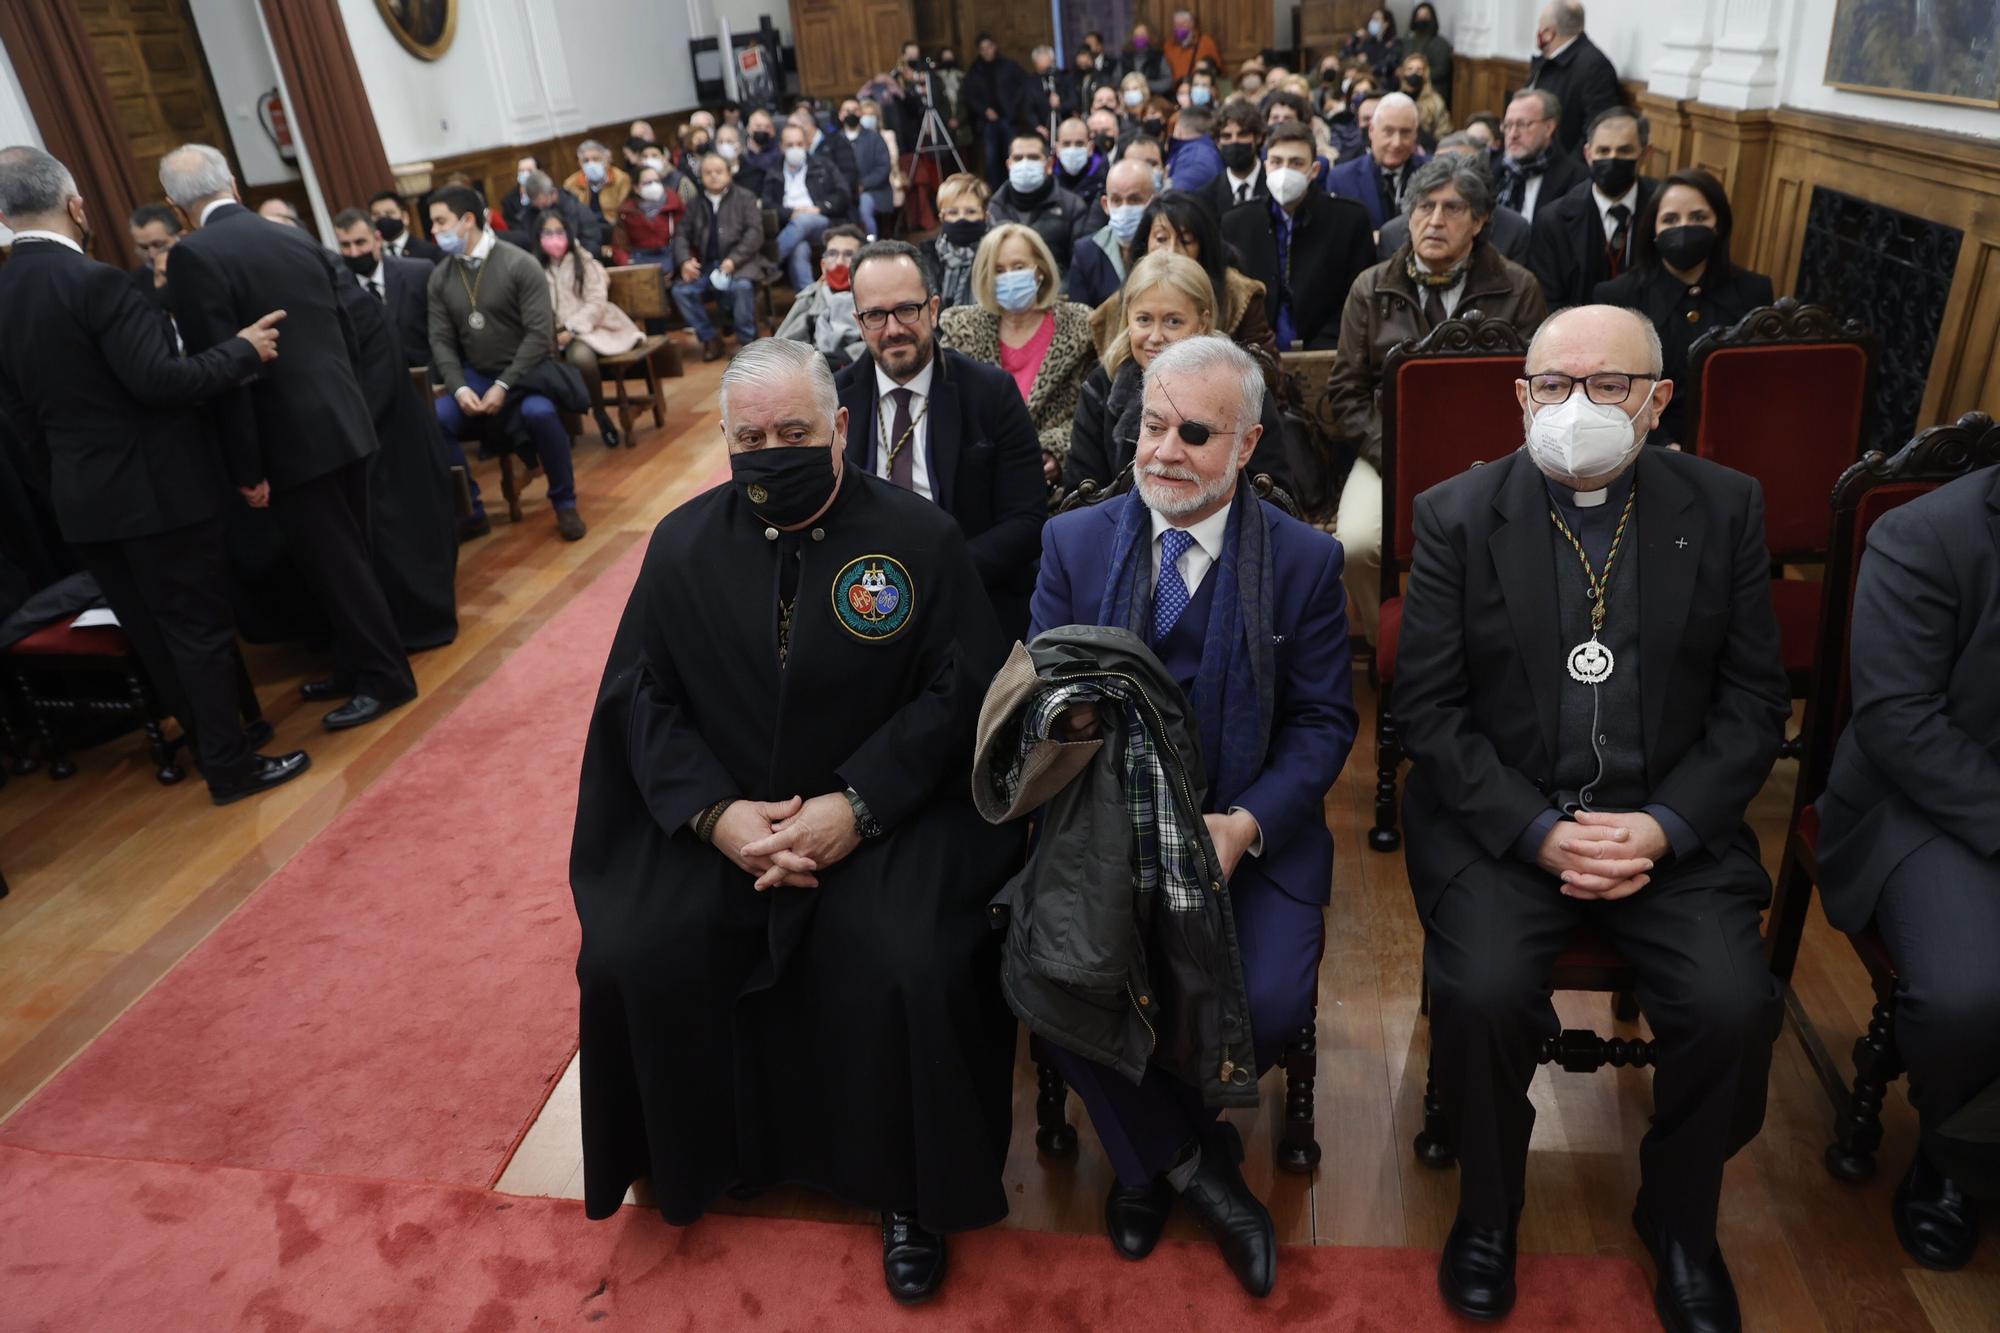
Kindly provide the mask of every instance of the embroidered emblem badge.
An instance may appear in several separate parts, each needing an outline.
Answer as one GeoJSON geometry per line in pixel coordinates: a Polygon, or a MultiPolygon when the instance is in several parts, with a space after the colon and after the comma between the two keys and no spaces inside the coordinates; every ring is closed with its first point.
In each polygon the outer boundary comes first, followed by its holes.
{"type": "Polygon", "coordinates": [[[885,555],[867,555],[850,562],[835,578],[832,589],[833,610],[840,625],[856,637],[868,641],[887,640],[905,629],[914,613],[914,584],[907,570],[897,561],[885,555]]]}

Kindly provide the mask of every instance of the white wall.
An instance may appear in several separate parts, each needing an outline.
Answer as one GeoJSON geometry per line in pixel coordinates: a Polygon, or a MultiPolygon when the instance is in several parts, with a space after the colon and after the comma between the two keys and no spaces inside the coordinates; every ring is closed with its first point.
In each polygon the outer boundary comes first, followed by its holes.
{"type": "MultiPolygon", "coordinates": [[[[0,48],[0,146],[14,146],[28,144],[38,147],[44,146],[11,61],[4,48],[0,48]]],[[[0,245],[11,244],[13,232],[0,223],[0,245]]]]}
{"type": "Polygon", "coordinates": [[[222,109],[244,186],[272,185],[299,179],[298,172],[281,157],[262,127],[257,111],[263,95],[279,83],[255,0],[190,0],[191,11],[222,109]]]}

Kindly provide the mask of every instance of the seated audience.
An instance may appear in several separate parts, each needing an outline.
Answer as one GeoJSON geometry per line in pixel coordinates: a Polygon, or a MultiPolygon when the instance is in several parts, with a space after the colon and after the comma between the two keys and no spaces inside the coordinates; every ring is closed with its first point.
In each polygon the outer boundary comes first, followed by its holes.
{"type": "Polygon", "coordinates": [[[1638,176],[1638,166],[1648,148],[1649,124],[1643,116],[1620,105],[1597,116],[1586,135],[1591,181],[1552,202],[1545,198],[1535,216],[1529,266],[1541,281],[1551,309],[1587,303],[1598,284],[1620,276],[1632,266],[1636,219],[1660,189],[1659,182],[1638,176]]]}
{"type": "Polygon", "coordinates": [[[1091,118],[1101,112],[1108,112],[1123,125],[1123,102],[1120,89],[1115,82],[1098,84],[1093,92],[1089,105],[1091,118]]]}
{"type": "Polygon", "coordinates": [[[1364,27],[1356,30],[1341,46],[1340,55],[1344,58],[1362,58],[1379,79],[1389,80],[1402,56],[1403,47],[1397,33],[1396,19],[1388,7],[1376,7],[1370,14],[1364,27]]]}
{"type": "Polygon", "coordinates": [[[1248,350],[1264,352],[1272,369],[1277,365],[1276,337],[1268,319],[1263,287],[1230,264],[1218,221],[1197,195],[1172,189],[1156,197],[1144,212],[1132,255],[1133,263],[1147,254],[1163,250],[1181,254],[1200,264],[1209,276],[1217,298],[1216,334],[1228,337],[1248,350]]]}
{"type": "Polygon", "coordinates": [[[1121,78],[1119,87],[1120,113],[1127,129],[1136,130],[1143,111],[1151,96],[1145,75],[1135,70],[1128,70],[1121,78]]]}
{"type": "Polygon", "coordinates": [[[1127,73],[1127,80],[1134,74],[1139,76],[1150,96],[1170,97],[1177,77],[1161,50],[1154,42],[1148,24],[1140,22],[1133,25],[1128,45],[1121,58],[1121,66],[1127,73]]]}
{"type": "Polygon", "coordinates": [[[1452,132],[1454,127],[1448,106],[1432,82],[1427,58],[1419,52],[1405,55],[1400,67],[1400,90],[1414,101],[1418,112],[1420,141],[1434,145],[1439,138],[1452,132]]]}
{"type": "Polygon", "coordinates": [[[1093,109],[1084,120],[1089,133],[1091,146],[1107,173],[1120,136],[1121,122],[1114,109],[1098,107],[1093,109]]]}
{"type": "Polygon", "coordinates": [[[1574,154],[1555,142],[1556,128],[1562,114],[1562,104],[1554,94],[1541,88],[1519,91],[1509,103],[1501,127],[1505,149],[1499,165],[1500,202],[1532,221],[1539,207],[1551,204],[1591,178],[1589,171],[1574,154]]]}
{"type": "MultiPolygon", "coordinates": [[[[1205,268],[1186,256],[1163,250],[1136,261],[1116,307],[1123,322],[1109,348],[1080,388],[1063,477],[1064,489],[1073,490],[1087,479],[1108,486],[1133,460],[1142,409],[1142,380],[1157,353],[1182,339],[1216,332],[1217,292],[1205,268]]],[[[1284,461],[1282,426],[1275,394],[1266,393],[1260,420],[1264,430],[1249,465],[1252,474],[1270,474],[1281,486],[1289,480],[1284,461]]]]}
{"type": "Polygon", "coordinates": [[[1656,1263],[1655,1309],[1667,1329],[1736,1330],[1743,1325],[1715,1228],[1726,1160],[1759,1132],[1783,1001],[1760,940],[1760,909],[1772,890],[1744,813],[1769,776],[1790,713],[1757,482],[1690,454],[1642,446],[1666,396],[1652,328],[1630,311],[1587,305],[1552,317],[1531,344],[1515,400],[1466,407],[1526,417],[1526,447],[1462,473],[1415,498],[1413,563],[1403,611],[1395,691],[1397,733],[1412,762],[1403,805],[1409,877],[1425,932],[1433,1077],[1457,1138],[1461,1200],[1438,1270],[1444,1303],[1468,1318],[1499,1319],[1514,1302],[1516,1242],[1535,1110],[1527,1093],[1546,1040],[1560,1027],[1551,1003],[1550,968],[1580,929],[1594,929],[1632,967],[1657,1047],[1652,1124],[1641,1147],[1634,1229],[1656,1263]],[[1649,562],[1671,559],[1669,533],[1701,534],[1702,555],[1680,566],[1681,597],[1654,597],[1649,562]]]}
{"type": "Polygon", "coordinates": [[[1665,374],[1677,387],[1663,414],[1657,443],[1679,442],[1692,449],[1694,423],[1685,419],[1680,395],[1693,342],[1714,329],[1730,327],[1754,309],[1774,303],[1772,279],[1736,266],[1728,253],[1734,215],[1720,181],[1696,167],[1669,175],[1641,210],[1633,235],[1634,264],[1624,275],[1595,285],[1592,302],[1633,308],[1651,321],[1662,342],[1665,374]]]}
{"type": "Polygon", "coordinates": [[[1304,97],[1284,91],[1273,91],[1264,98],[1261,107],[1267,130],[1286,123],[1308,124],[1313,117],[1310,101],[1304,97]]]}
{"type": "Polygon", "coordinates": [[[1056,134],[1056,167],[1054,173],[1056,184],[1087,203],[1093,202],[1101,195],[1109,166],[1108,157],[1093,148],[1090,133],[1085,121],[1075,116],[1061,121],[1056,134]]]}
{"type": "MultiPolygon", "coordinates": [[[[1158,143],[1142,136],[1130,136],[1115,147],[1112,156],[1112,166],[1129,161],[1144,166],[1150,174],[1154,196],[1167,187],[1164,166],[1164,154],[1158,143]]],[[[1089,208],[1076,225],[1073,236],[1078,241],[1101,230],[1110,219],[1105,199],[1101,195],[1089,208]]]]}
{"type": "MultiPolygon", "coordinates": [[[[812,247],[831,223],[847,219],[851,201],[844,179],[828,157],[815,157],[809,153],[810,132],[799,118],[788,120],[780,134],[784,148],[784,164],[766,179],[761,205],[776,212],[780,227],[777,242],[779,260],[797,292],[812,282],[812,247]]],[[[704,166],[704,189],[708,183],[704,166]]]]}
{"type": "Polygon", "coordinates": [[[563,218],[574,238],[594,256],[609,250],[606,238],[609,234],[596,215],[569,193],[557,187],[546,173],[531,172],[525,187],[529,195],[533,211],[529,214],[526,227],[495,233],[502,239],[532,253],[536,253],[539,219],[543,214],[553,213],[563,218]]]}
{"type": "Polygon", "coordinates": [[[541,213],[538,224],[538,253],[546,274],[553,313],[555,349],[578,371],[584,382],[601,436],[607,446],[616,447],[620,442],[619,432],[612,424],[605,405],[598,357],[626,353],[643,341],[645,335],[624,311],[610,300],[608,275],[603,265],[577,242],[567,223],[558,212],[541,213]]]}
{"type": "Polygon", "coordinates": [[[635,119],[629,128],[622,150],[627,170],[635,174],[645,158],[646,150],[657,145],[657,137],[649,121],[635,119]]]}
{"type": "Polygon", "coordinates": [[[1007,149],[1007,183],[994,193],[987,210],[993,223],[1014,222],[1030,226],[1040,234],[1062,270],[1067,270],[1072,256],[1074,231],[1089,210],[1085,202],[1058,185],[1050,173],[1047,147],[1039,135],[1031,132],[1014,135],[1007,149]]]}
{"type": "Polygon", "coordinates": [[[1236,205],[1269,197],[1260,160],[1264,130],[1263,118],[1254,105],[1247,102],[1231,102],[1222,108],[1216,134],[1223,170],[1200,193],[1218,219],[1236,205]]]}
{"type": "MultiPolygon", "coordinates": [[[[1261,440],[1265,379],[1250,357],[1225,339],[1193,336],[1163,350],[1144,379],[1134,484],[1129,493],[1053,519],[1045,530],[1030,633],[1076,624],[1123,627],[1142,638],[1188,703],[1186,759],[1198,760],[1205,842],[1214,852],[1234,929],[1207,919],[1205,940],[1108,909],[1085,949],[1128,947],[1108,932],[1140,930],[1153,981],[1192,964],[1200,980],[1175,977],[1188,1002],[1159,1014],[1166,1041],[1149,1027],[1123,1033],[1113,1066],[1101,1042],[1071,1035],[1105,1030],[1093,1000],[1052,984],[1018,943],[1009,948],[1002,981],[1015,1006],[1045,1000],[1044,1046],[1083,1100],[1117,1175],[1105,1207],[1108,1236],[1123,1258],[1142,1260],[1155,1248],[1176,1199],[1209,1231],[1244,1290],[1260,1298],[1273,1290],[1278,1256],[1273,1220],[1239,1172],[1242,1145],[1208,1088],[1217,1068],[1246,1067],[1230,1103],[1254,1104],[1256,1074],[1276,1063],[1288,1039],[1313,1021],[1334,848],[1321,810],[1325,792],[1342,768],[1357,732],[1337,543],[1257,497],[1241,478],[1261,440]]],[[[1088,821],[1044,820],[1039,855],[1089,863],[1103,847],[1081,847],[1088,821]]],[[[1119,706],[1109,696],[1069,707],[1057,725],[1062,741],[1095,737],[1119,706]]],[[[1034,898],[1033,877],[1011,899],[1017,932],[1063,908],[1034,898]]],[[[1169,883],[1161,890],[1163,906],[1202,887],[1169,883]]]]}
{"type": "Polygon", "coordinates": [[[585,140],[578,149],[579,169],[563,183],[563,188],[585,207],[596,224],[596,242],[587,239],[583,242],[602,258],[608,258],[609,237],[620,207],[631,191],[632,181],[628,173],[611,162],[608,150],[596,140],[585,140]]]}
{"type": "Polygon", "coordinates": [[[1926,1269],[1953,1271],[1973,1259],[1981,1225],[1974,1194],[2000,1177],[2000,1150],[1967,1106],[1992,1102],[2000,1074],[2000,836],[2000,689],[2000,547],[1993,539],[2000,510],[2000,469],[1989,465],[1885,514],[1870,529],[1852,609],[1851,720],[1839,739],[1819,812],[1818,868],[1827,920],[1850,934],[1876,929],[1896,967],[1894,1049],[1907,1065],[1919,1130],[1915,1153],[1891,1201],[1894,1229],[1905,1251],[1926,1269]]]}
{"type": "MultiPolygon", "coordinates": [[[[864,232],[871,240],[881,229],[880,220],[893,220],[894,200],[891,179],[895,164],[894,154],[875,126],[864,125],[860,99],[849,98],[842,102],[839,113],[842,135],[851,147],[859,172],[854,214],[864,232]]],[[[879,121],[879,113],[869,118],[879,121]]]]}
{"type": "Polygon", "coordinates": [[[435,264],[444,256],[439,247],[418,237],[410,228],[399,196],[393,191],[382,191],[370,197],[368,210],[383,241],[386,253],[394,257],[417,259],[435,264]]]}
{"type": "MultiPolygon", "coordinates": [[[[1529,264],[1532,235],[1532,225],[1518,213],[1504,205],[1497,205],[1483,236],[1509,260],[1525,267],[1529,264]]],[[[1385,220],[1378,233],[1377,259],[1387,260],[1410,241],[1408,213],[1400,213],[1385,220]]],[[[1438,144],[1435,156],[1457,155],[1469,158],[1475,165],[1487,171],[1490,179],[1489,155],[1464,131],[1445,136],[1438,144]]]]}
{"type": "Polygon", "coordinates": [[[1386,356],[1400,343],[1423,336],[1445,320],[1476,309],[1489,319],[1504,320],[1527,339],[1548,314],[1541,288],[1529,271],[1504,259],[1484,237],[1494,208],[1490,176],[1467,156],[1447,154],[1420,168],[1405,196],[1412,243],[1362,274],[1347,293],[1340,326],[1339,353],[1328,386],[1329,404],[1339,432],[1358,452],[1342,494],[1335,530],[1346,550],[1349,600],[1356,629],[1374,643],[1380,599],[1382,408],[1386,356]]]}
{"type": "Polygon", "coordinates": [[[665,271],[671,267],[671,241],[687,212],[687,206],[679,190],[668,186],[661,169],[650,156],[637,171],[635,189],[620,207],[613,248],[630,264],[658,263],[665,271]]]}
{"type": "Polygon", "coordinates": [[[1504,149],[1504,134],[1501,117],[1491,112],[1481,111],[1468,116],[1463,131],[1485,151],[1496,159],[1504,149]]]}
{"type": "MultiPolygon", "coordinates": [[[[721,338],[706,312],[705,299],[727,300],[733,329],[740,348],[757,338],[754,282],[764,274],[762,210],[757,200],[731,180],[727,161],[712,153],[699,164],[703,193],[672,240],[673,269],[677,279],[670,292],[676,307],[702,345],[704,362],[719,359],[723,353],[721,338]]],[[[797,126],[788,124],[786,134],[799,154],[804,152],[797,126]]],[[[799,281],[794,288],[803,289],[810,282],[799,281]]]]}
{"type": "Polygon", "coordinates": [[[1060,273],[1041,235],[1020,223],[1003,223],[993,228],[981,243],[973,272],[973,302],[940,313],[939,327],[945,343],[970,358],[1008,371],[1026,404],[1040,444],[1044,477],[1051,485],[1060,477],[1081,382],[1097,363],[1090,333],[1090,307],[1061,299],[1060,273]]]}
{"type": "Polygon", "coordinates": [[[1169,137],[1168,175],[1175,189],[1201,190],[1223,173],[1223,163],[1218,149],[1210,135],[1215,119],[1206,108],[1190,107],[1180,112],[1175,118],[1169,137]]]}
{"type": "Polygon", "coordinates": [[[980,244],[990,225],[987,214],[989,190],[984,180],[972,173],[955,173],[940,183],[935,197],[941,225],[938,234],[922,247],[938,286],[941,310],[972,302],[972,271],[980,244]]]}
{"type": "Polygon", "coordinates": [[[697,118],[701,113],[697,112],[688,123],[681,126],[677,132],[680,150],[679,168],[687,175],[698,175],[700,159],[712,148],[713,132],[710,126],[702,124],[697,118]]]}
{"type": "Polygon", "coordinates": [[[519,247],[499,244],[485,222],[480,197],[469,188],[448,186],[432,194],[429,207],[433,233],[452,258],[436,266],[428,282],[428,321],[432,375],[445,392],[435,403],[436,417],[449,445],[452,464],[466,468],[473,511],[467,525],[474,533],[488,528],[479,488],[461,450],[461,440],[479,437],[495,449],[512,448],[524,435],[528,453],[546,473],[549,500],[564,540],[579,541],[587,529],[577,510],[569,435],[559,411],[582,411],[588,404],[579,375],[554,357],[552,311],[548,286],[539,266],[519,247]]]}
{"type": "Polygon", "coordinates": [[[1265,154],[1266,182],[1271,196],[1263,207],[1234,208],[1222,222],[1224,239],[1234,248],[1244,274],[1264,285],[1267,315],[1277,335],[1279,351],[1332,346],[1339,334],[1338,310],[1355,278],[1373,264],[1373,236],[1367,212],[1359,203],[1307,188],[1320,171],[1311,131],[1301,124],[1277,124],[1267,133],[1265,154]]]}
{"type": "Polygon", "coordinates": [[[1117,294],[1133,258],[1133,245],[1140,232],[1141,219],[1155,195],[1152,172],[1144,162],[1127,159],[1111,167],[1103,197],[1108,216],[1104,226],[1077,240],[1064,287],[1069,299],[1095,309],[1117,294]]]}
{"type": "MultiPolygon", "coordinates": [[[[751,112],[747,119],[748,140],[742,159],[745,169],[767,174],[776,171],[783,163],[784,153],[774,118],[770,110],[759,106],[751,112]]],[[[744,182],[747,188],[751,188],[751,182],[744,182]]]]}
{"type": "Polygon", "coordinates": [[[400,259],[390,255],[366,212],[350,207],[333,218],[337,246],[346,265],[362,287],[385,307],[389,324],[398,338],[401,368],[410,369],[429,364],[428,281],[434,266],[422,260],[400,259]]]}
{"type": "Polygon", "coordinates": [[[814,345],[826,358],[830,368],[837,372],[866,354],[866,348],[855,316],[851,280],[851,265],[868,239],[858,226],[840,223],[825,231],[820,265],[822,278],[801,290],[773,336],[814,345]]]}
{"type": "Polygon", "coordinates": [[[1235,88],[1237,92],[1253,97],[1261,95],[1266,74],[1266,65],[1260,56],[1253,56],[1240,64],[1235,82],[1235,88]]]}
{"type": "Polygon", "coordinates": [[[531,231],[534,214],[540,211],[529,192],[528,187],[530,178],[539,172],[538,161],[532,156],[523,156],[517,160],[516,187],[501,199],[502,219],[508,231],[531,231]]]}
{"type": "MultiPolygon", "coordinates": [[[[1403,37],[1403,48],[1406,65],[1411,56],[1422,56],[1426,62],[1430,83],[1442,103],[1449,106],[1452,97],[1454,48],[1450,40],[1441,34],[1436,8],[1426,1],[1413,7],[1408,34],[1403,37]]],[[[1450,131],[1441,129],[1440,135],[1450,131]]]]}
{"type": "Polygon", "coordinates": [[[1546,90],[1560,101],[1561,115],[1555,138],[1564,153],[1575,155],[1586,139],[1588,123],[1604,111],[1621,104],[1625,98],[1614,66],[1586,34],[1584,5],[1578,0],[1551,0],[1539,13],[1534,37],[1538,53],[1530,63],[1527,86],[1546,90]]]}
{"type": "Polygon", "coordinates": [[[1346,94],[1335,97],[1330,88],[1325,91],[1324,110],[1317,123],[1326,127],[1321,148],[1331,156],[1334,165],[1342,165],[1360,158],[1368,151],[1373,115],[1383,96],[1369,77],[1365,76],[1354,81],[1346,94]]]}
{"type": "Polygon", "coordinates": [[[1386,220],[1403,212],[1403,201],[1411,178],[1426,159],[1418,145],[1419,113],[1416,103],[1406,94],[1392,93],[1379,100],[1368,126],[1369,149],[1364,155],[1334,167],[1326,182],[1328,192],[1361,203],[1368,215],[1371,228],[1379,230],[1386,220]]]}

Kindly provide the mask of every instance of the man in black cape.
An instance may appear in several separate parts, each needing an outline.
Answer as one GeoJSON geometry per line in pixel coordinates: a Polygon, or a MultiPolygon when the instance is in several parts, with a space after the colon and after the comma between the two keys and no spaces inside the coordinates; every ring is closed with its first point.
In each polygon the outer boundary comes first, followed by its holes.
{"type": "Polygon", "coordinates": [[[886,1283],[906,1304],[933,1295],[945,1272],[944,1232],[990,1225],[1007,1212],[1000,1176],[1009,1137],[1013,1021],[999,992],[997,944],[986,907],[1020,857],[1019,831],[985,826],[968,798],[974,720],[1005,643],[953,516],[918,496],[842,463],[846,419],[824,361],[809,345],[767,339],[739,350],[721,381],[721,407],[735,481],[693,500],[659,523],[609,658],[584,758],[570,873],[581,926],[581,1090],[587,1215],[610,1217],[635,1179],[648,1176],[665,1219],[687,1225],[724,1191],[803,1183],[882,1213],[886,1283]]]}

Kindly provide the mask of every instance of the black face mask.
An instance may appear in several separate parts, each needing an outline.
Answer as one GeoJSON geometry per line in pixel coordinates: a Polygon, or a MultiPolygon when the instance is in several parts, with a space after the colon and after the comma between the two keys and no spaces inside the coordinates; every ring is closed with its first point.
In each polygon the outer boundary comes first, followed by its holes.
{"type": "Polygon", "coordinates": [[[1148,136],[1156,138],[1163,134],[1165,129],[1165,120],[1158,118],[1149,117],[1141,121],[1142,131],[1148,136]]]}
{"type": "Polygon", "coordinates": [[[860,127],[861,121],[858,114],[852,114],[841,117],[841,125],[846,129],[852,130],[860,127]]]}
{"type": "Polygon", "coordinates": [[[1685,271],[1703,264],[1710,258],[1718,238],[1717,230],[1707,226],[1683,225],[1659,231],[1654,238],[1654,248],[1663,260],[1674,268],[1685,271]]]}
{"type": "Polygon", "coordinates": [[[751,134],[752,143],[758,148],[762,149],[768,146],[772,141],[772,133],[768,131],[756,131],[751,134]]]}
{"type": "Polygon", "coordinates": [[[1341,76],[1341,70],[1336,66],[1323,67],[1320,73],[1320,78],[1323,83],[1333,83],[1339,80],[1341,76]]]}
{"type": "Polygon", "coordinates": [[[961,219],[945,222],[942,229],[945,238],[956,246],[965,247],[977,246],[990,227],[986,219],[961,219]]]}
{"type": "Polygon", "coordinates": [[[385,217],[376,220],[374,225],[378,233],[385,241],[393,243],[403,235],[405,230],[405,225],[400,219],[385,217]]]}
{"type": "Polygon", "coordinates": [[[379,262],[378,257],[373,254],[343,256],[344,262],[358,277],[365,279],[375,272],[379,262]]]}
{"type": "Polygon", "coordinates": [[[1411,25],[1411,31],[1413,35],[1422,36],[1427,36],[1437,33],[1437,21],[1433,18],[1426,19],[1413,19],[1411,25]]]}
{"type": "Polygon", "coordinates": [[[834,485],[831,446],[810,445],[791,447],[769,447],[730,456],[733,482],[758,518],[777,526],[788,527],[807,521],[827,503],[834,485]]]}
{"type": "Polygon", "coordinates": [[[1637,176],[1637,163],[1636,159],[1616,158],[1595,159],[1591,164],[1591,174],[1598,188],[1609,198],[1620,198],[1632,188],[1637,176]]]}
{"type": "Polygon", "coordinates": [[[1403,80],[1404,89],[1412,96],[1416,96],[1422,92],[1425,82],[1424,75],[1406,75],[1403,80]]]}
{"type": "Polygon", "coordinates": [[[1238,176],[1249,175],[1255,164],[1255,145],[1237,142],[1220,146],[1220,154],[1225,165],[1231,172],[1238,176]]]}
{"type": "Polygon", "coordinates": [[[1115,136],[1107,134],[1100,134],[1094,137],[1093,143],[1097,152],[1101,154],[1109,154],[1115,146],[1116,141],[1115,136]]]}

